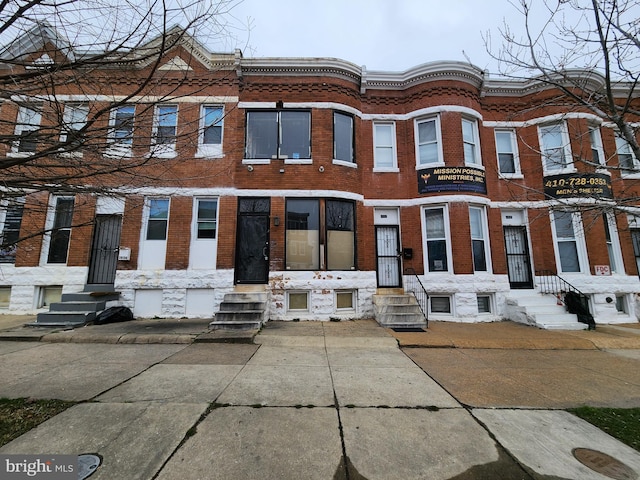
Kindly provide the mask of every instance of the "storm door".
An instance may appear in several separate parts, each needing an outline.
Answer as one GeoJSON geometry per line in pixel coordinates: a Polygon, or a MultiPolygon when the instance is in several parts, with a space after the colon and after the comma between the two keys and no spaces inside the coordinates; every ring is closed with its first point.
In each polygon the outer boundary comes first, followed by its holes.
{"type": "Polygon", "coordinates": [[[399,237],[399,230],[397,225],[375,227],[376,235],[376,247],[377,269],[378,287],[385,288],[397,288],[402,286],[401,277],[401,259],[399,237]]]}
{"type": "Polygon", "coordinates": [[[531,269],[531,264],[528,246],[527,235],[525,226],[504,226],[505,249],[507,258],[508,275],[511,288],[518,289],[524,289],[533,288],[533,279],[531,269]]]}
{"type": "Polygon", "coordinates": [[[90,263],[87,284],[112,284],[115,280],[119,248],[122,219],[121,215],[97,215],[94,230],[90,263]]]}
{"type": "Polygon", "coordinates": [[[268,283],[269,265],[269,250],[270,198],[239,198],[238,208],[236,243],[235,284],[264,284],[268,283]]]}

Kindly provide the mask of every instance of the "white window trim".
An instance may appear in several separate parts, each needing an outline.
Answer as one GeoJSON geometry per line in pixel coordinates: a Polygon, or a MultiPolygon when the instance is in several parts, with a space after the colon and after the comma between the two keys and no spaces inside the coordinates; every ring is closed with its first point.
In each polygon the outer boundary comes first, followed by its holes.
{"type": "MultiPolygon", "coordinates": [[[[51,231],[53,227],[56,212],[57,200],[60,199],[76,199],[72,196],[66,195],[51,195],[49,199],[45,224],[45,233],[43,237],[42,247],[40,257],[40,266],[66,266],[68,262],[68,251],[67,254],[67,262],[63,263],[48,263],[48,257],[51,240],[51,231]]],[[[68,249],[71,242],[71,236],[70,234],[69,244],[68,249]]],[[[73,233],[73,227],[69,228],[73,233]]]]}
{"type": "Polygon", "coordinates": [[[450,229],[450,224],[448,206],[446,205],[432,205],[424,206],[421,210],[422,240],[423,244],[423,262],[425,275],[437,275],[448,274],[453,271],[452,258],[452,245],[450,229]],[[445,234],[447,261],[447,270],[439,271],[429,271],[427,240],[427,231],[425,213],[428,210],[432,210],[435,209],[443,209],[443,218],[445,234]]]}
{"type": "Polygon", "coordinates": [[[511,128],[494,128],[494,139],[496,147],[496,158],[498,170],[498,174],[500,178],[509,179],[523,179],[524,177],[521,170],[517,140],[516,130],[511,128]],[[504,133],[509,134],[511,138],[512,150],[511,154],[513,155],[514,169],[514,173],[506,173],[500,172],[500,167],[499,154],[501,153],[498,148],[497,133],[504,133]]]}
{"type": "Polygon", "coordinates": [[[617,131],[615,134],[616,151],[616,155],[618,158],[618,167],[620,170],[621,176],[629,178],[640,178],[640,161],[635,155],[628,142],[617,131]],[[620,154],[626,154],[631,155],[633,164],[633,168],[631,170],[622,168],[620,164],[620,154]],[[628,149],[628,152],[621,152],[622,147],[628,149]]]}
{"type": "MultiPolygon", "coordinates": [[[[20,106],[19,105],[14,133],[15,137],[20,137],[23,131],[27,130],[30,131],[36,131],[41,128],[42,114],[39,110],[39,105],[34,105],[34,108],[30,108],[26,106],[20,106]],[[27,123],[24,112],[26,110],[30,110],[36,112],[38,118],[37,129],[35,123],[32,125],[27,123]],[[25,127],[33,127],[31,128],[23,128],[25,127]]],[[[35,152],[19,152],[19,144],[20,140],[16,139],[12,144],[11,149],[7,154],[8,157],[25,158],[34,155],[35,152]]]]}
{"type": "MultiPolygon", "coordinates": [[[[124,104],[111,109],[109,119],[108,146],[104,153],[104,157],[115,157],[128,158],[132,157],[133,143],[119,143],[115,137],[115,126],[117,110],[121,107],[130,106],[134,106],[134,120],[135,118],[135,104],[124,104]]],[[[133,139],[133,128],[132,130],[132,141],[133,139]]]]}
{"type": "Polygon", "coordinates": [[[143,221],[143,227],[141,237],[141,241],[146,242],[165,242],[168,240],[169,222],[171,215],[171,197],[154,196],[145,198],[144,204],[143,221]],[[148,225],[150,218],[151,200],[168,200],[167,223],[167,230],[165,234],[167,238],[163,239],[147,239],[148,225]]]}
{"type": "Polygon", "coordinates": [[[391,121],[373,121],[373,145],[374,163],[373,172],[399,172],[397,160],[397,152],[396,129],[396,123],[391,121]],[[392,166],[389,167],[385,166],[377,166],[376,153],[377,149],[376,126],[383,125],[389,126],[391,130],[392,142],[391,146],[392,150],[392,166]]]}
{"type": "Polygon", "coordinates": [[[224,105],[210,104],[203,104],[200,108],[199,133],[198,134],[198,147],[195,156],[197,158],[223,158],[224,130],[224,124],[225,112],[224,105]],[[218,122],[221,128],[221,140],[219,144],[204,144],[205,114],[205,109],[208,107],[221,109],[222,113],[220,121],[218,122]]]}
{"type": "Polygon", "coordinates": [[[445,164],[444,160],[441,129],[440,114],[415,119],[414,124],[415,149],[416,161],[416,170],[433,167],[442,166],[445,164]],[[426,163],[420,163],[420,154],[419,149],[420,145],[419,140],[419,124],[428,121],[434,120],[435,118],[436,136],[438,159],[436,162],[426,163]]]}
{"type": "Polygon", "coordinates": [[[572,155],[569,135],[566,121],[554,122],[538,125],[538,137],[540,149],[540,152],[544,175],[552,175],[566,173],[572,173],[577,171],[574,164],[572,155]],[[547,168],[547,162],[545,154],[545,147],[543,139],[543,135],[541,129],[545,127],[553,126],[554,125],[559,125],[562,138],[562,146],[567,164],[564,168],[560,168],[551,170],[547,168]]]}
{"type": "Polygon", "coordinates": [[[220,201],[219,197],[195,197],[193,202],[192,223],[192,229],[191,233],[193,242],[217,242],[219,234],[219,217],[220,201]],[[200,201],[216,201],[216,234],[215,238],[198,238],[198,208],[200,201]]]}
{"type": "MultiPolygon", "coordinates": [[[[463,125],[466,123],[470,124],[472,128],[473,140],[474,141],[473,148],[474,152],[475,162],[467,162],[467,159],[465,157],[465,165],[477,167],[482,167],[483,165],[481,154],[478,119],[473,118],[469,118],[463,117],[461,123],[463,125]]],[[[464,128],[463,131],[463,157],[464,155],[464,144],[466,143],[464,140],[464,128]]]]}
{"type": "Polygon", "coordinates": [[[615,274],[625,275],[625,270],[624,265],[618,232],[617,226],[615,221],[615,217],[609,212],[605,212],[604,214],[608,224],[612,247],[613,259],[616,266],[616,270],[610,273],[615,274]]]}
{"type": "Polygon", "coordinates": [[[489,312],[481,312],[478,310],[477,314],[483,316],[490,316],[494,315],[495,310],[495,306],[494,295],[491,293],[480,292],[476,294],[476,305],[477,303],[477,298],[480,297],[488,297],[489,299],[489,312]]]}
{"type": "MultiPolygon", "coordinates": [[[[474,273],[478,273],[483,274],[492,273],[491,247],[490,249],[489,239],[488,220],[487,213],[485,207],[476,205],[470,205],[468,210],[475,209],[480,211],[480,216],[482,224],[482,229],[484,245],[486,266],[486,270],[476,272],[474,267],[474,273]]],[[[474,238],[472,236],[470,237],[471,243],[471,248],[473,248],[473,242],[474,238]]]]}
{"type": "Polygon", "coordinates": [[[294,313],[292,314],[298,313],[309,312],[311,308],[310,302],[311,300],[310,295],[310,291],[306,290],[287,290],[286,293],[286,312],[289,313],[294,313]],[[305,294],[307,298],[307,309],[290,309],[290,294],[305,294]]]}
{"type": "Polygon", "coordinates": [[[178,104],[170,103],[166,104],[158,104],[154,109],[154,114],[151,144],[151,149],[149,155],[150,157],[161,158],[174,158],[177,156],[176,143],[170,144],[164,144],[156,143],[158,136],[159,118],[160,114],[159,113],[160,107],[176,106],[176,141],[177,143],[178,132],[179,110],[178,104]]]}
{"type": "Polygon", "coordinates": [[[441,293],[436,294],[430,295],[428,303],[428,311],[430,319],[438,319],[441,317],[447,319],[455,316],[455,295],[453,294],[441,293]],[[445,297],[449,298],[450,312],[433,312],[431,306],[431,301],[433,297],[445,297]]]}
{"type": "Polygon", "coordinates": [[[334,297],[335,313],[353,313],[357,311],[357,290],[343,289],[339,290],[334,290],[334,297]],[[337,298],[338,294],[348,294],[350,293],[352,297],[352,307],[348,308],[338,308],[338,302],[337,298]]]}
{"type": "Polygon", "coordinates": [[[598,154],[599,159],[599,165],[598,169],[606,169],[607,166],[604,151],[602,139],[600,126],[592,124],[589,127],[589,138],[591,145],[591,150],[596,150],[598,154]],[[593,133],[594,138],[591,137],[593,133]]]}
{"type": "Polygon", "coordinates": [[[585,235],[584,230],[579,212],[571,211],[572,217],[572,223],[578,258],[580,272],[563,272],[561,262],[558,245],[558,237],[555,224],[555,212],[551,209],[550,215],[553,239],[554,252],[556,263],[557,272],[561,273],[564,275],[583,275],[589,273],[589,263],[586,246],[585,235]]]}

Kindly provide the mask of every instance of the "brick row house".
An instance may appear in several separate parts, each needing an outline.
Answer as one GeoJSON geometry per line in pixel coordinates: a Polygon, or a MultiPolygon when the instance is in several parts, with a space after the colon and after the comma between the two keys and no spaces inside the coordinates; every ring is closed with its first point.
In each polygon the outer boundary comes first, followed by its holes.
{"type": "MultiPolygon", "coordinates": [[[[558,275],[585,294],[596,323],[637,322],[636,296],[639,292],[640,225],[635,216],[640,208],[628,203],[617,209],[586,208],[637,195],[640,163],[613,127],[592,114],[549,101],[559,93],[538,82],[494,79],[470,64],[447,62],[423,64],[404,72],[371,71],[342,60],[323,58],[244,58],[239,51],[216,55],[193,42],[170,50],[159,65],[154,88],[113,109],[105,119],[104,148],[67,155],[104,166],[123,158],[154,158],[153,164],[141,164],[134,176],[122,171],[99,179],[102,188],[69,194],[39,191],[2,210],[0,222],[4,242],[25,239],[1,252],[0,303],[6,313],[41,313],[63,293],[82,291],[87,284],[110,285],[119,293],[118,303],[130,307],[137,317],[213,318],[226,294],[251,286],[268,294],[267,317],[272,320],[330,320],[374,317],[374,295],[402,289],[415,273],[429,295],[426,307],[430,319],[472,322],[510,318],[521,321],[517,297],[525,291],[538,292],[544,270],[558,275]]],[[[70,125],[83,124],[89,112],[129,95],[136,87],[129,70],[109,69],[110,92],[68,86],[55,97],[70,125]]],[[[47,121],[46,105],[38,113],[12,98],[4,98],[1,108],[2,127],[17,135],[47,121]]],[[[29,155],[41,148],[36,141],[0,144],[3,158],[29,155]]]]}

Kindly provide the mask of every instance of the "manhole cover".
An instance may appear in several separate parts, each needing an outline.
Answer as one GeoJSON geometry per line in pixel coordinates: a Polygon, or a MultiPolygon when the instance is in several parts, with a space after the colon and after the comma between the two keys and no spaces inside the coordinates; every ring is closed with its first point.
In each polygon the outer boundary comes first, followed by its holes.
{"type": "Polygon", "coordinates": [[[83,480],[87,478],[93,474],[101,463],[102,460],[100,456],[95,454],[83,454],[78,456],[78,480],[83,480]]]}
{"type": "Polygon", "coordinates": [[[636,472],[623,463],[609,455],[599,451],[585,448],[575,448],[572,453],[579,462],[596,472],[616,480],[637,480],[638,476],[636,472]]]}

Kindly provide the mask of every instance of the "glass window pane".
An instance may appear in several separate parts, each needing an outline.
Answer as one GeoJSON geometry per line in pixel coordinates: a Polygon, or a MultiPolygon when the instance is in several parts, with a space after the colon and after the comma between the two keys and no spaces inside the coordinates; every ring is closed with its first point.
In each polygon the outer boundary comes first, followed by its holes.
{"type": "Polygon", "coordinates": [[[444,219],[444,214],[442,209],[430,209],[425,211],[426,223],[426,234],[428,239],[437,238],[445,238],[444,219]]]}
{"type": "Polygon", "coordinates": [[[393,167],[393,149],[390,147],[376,147],[375,154],[375,161],[376,167],[393,167]]]}
{"type": "Polygon", "coordinates": [[[477,296],[478,313],[491,313],[491,308],[490,297],[488,296],[477,296]]]}
{"type": "Polygon", "coordinates": [[[277,112],[247,112],[246,151],[246,158],[266,158],[270,159],[277,154],[278,130],[278,117],[277,112]]]}
{"type": "Polygon", "coordinates": [[[336,309],[354,309],[353,300],[353,291],[347,291],[345,292],[336,292],[336,309]]]}
{"type": "Polygon", "coordinates": [[[436,127],[436,120],[428,120],[430,121],[425,121],[418,124],[419,143],[433,142],[437,142],[436,127]]]}
{"type": "Polygon", "coordinates": [[[147,235],[146,240],[166,240],[167,220],[149,220],[148,224],[147,235]]]}
{"type": "Polygon", "coordinates": [[[8,308],[10,304],[11,288],[12,287],[0,287],[0,308],[8,308]]]}
{"type": "Polygon", "coordinates": [[[353,119],[351,116],[335,112],[334,115],[334,159],[341,160],[350,162],[354,161],[353,154],[353,119]]]}
{"type": "Polygon", "coordinates": [[[486,271],[487,269],[486,259],[485,244],[484,240],[473,240],[472,243],[473,254],[474,264],[474,271],[486,271]]]}
{"type": "Polygon", "coordinates": [[[320,249],[319,236],[319,202],[316,200],[287,200],[286,225],[286,268],[296,270],[307,270],[319,268],[320,249]]]}
{"type": "Polygon", "coordinates": [[[310,112],[282,111],[280,121],[280,149],[279,154],[290,159],[310,158],[310,112]]]}
{"type": "Polygon", "coordinates": [[[472,121],[464,120],[462,122],[463,142],[475,143],[474,127],[474,123],[472,121]]]}
{"type": "Polygon", "coordinates": [[[430,302],[431,312],[436,313],[451,313],[450,298],[448,297],[435,297],[430,297],[430,302]]]}
{"type": "Polygon", "coordinates": [[[348,231],[337,231],[333,230],[327,232],[327,270],[351,270],[355,268],[355,241],[355,237],[354,232],[348,231]]]}
{"type": "Polygon", "coordinates": [[[168,217],[169,199],[151,199],[150,202],[149,216],[153,219],[167,219],[168,217]]]}
{"type": "Polygon", "coordinates": [[[127,106],[117,107],[114,119],[114,138],[120,143],[131,144],[132,142],[133,127],[135,107],[127,105],[127,106]]]}
{"type": "Polygon", "coordinates": [[[288,295],[288,309],[291,310],[304,310],[304,311],[308,310],[308,292],[290,292],[288,295]]]}
{"type": "Polygon", "coordinates": [[[375,124],[375,132],[376,146],[392,146],[392,126],[383,124],[375,124]]]}
{"type": "Polygon", "coordinates": [[[509,153],[513,152],[512,140],[512,136],[510,132],[496,132],[496,147],[498,152],[509,153]]]}
{"type": "Polygon", "coordinates": [[[67,229],[65,230],[56,230],[51,232],[49,250],[48,259],[48,263],[66,263],[70,236],[71,231],[67,229]]]}
{"type": "Polygon", "coordinates": [[[448,271],[446,248],[446,240],[433,240],[431,241],[427,241],[427,251],[429,267],[429,271],[433,272],[440,271],[448,271]]]}
{"type": "Polygon", "coordinates": [[[500,173],[515,173],[515,165],[514,158],[513,154],[507,153],[498,153],[500,173]]]}
{"type": "Polygon", "coordinates": [[[439,159],[438,158],[438,147],[437,143],[432,143],[430,144],[420,145],[419,148],[420,164],[430,163],[437,163],[439,159]]]}
{"type": "Polygon", "coordinates": [[[575,241],[563,241],[558,243],[558,247],[561,265],[562,272],[580,272],[580,267],[578,259],[577,249],[575,241]]]}
{"type": "Polygon", "coordinates": [[[203,131],[203,144],[220,144],[222,139],[222,121],[223,111],[221,107],[205,106],[204,108],[203,131]]]}
{"type": "Polygon", "coordinates": [[[74,203],[74,199],[62,199],[58,198],[56,202],[56,207],[53,226],[54,229],[65,228],[69,228],[72,224],[72,220],[74,203]]]}
{"type": "Polygon", "coordinates": [[[465,163],[476,163],[475,146],[472,144],[465,143],[464,146],[464,155],[465,163]]]}
{"type": "Polygon", "coordinates": [[[554,214],[554,218],[557,238],[574,238],[573,219],[573,215],[571,212],[567,212],[556,211],[554,214]]]}
{"type": "Polygon", "coordinates": [[[472,238],[480,239],[484,238],[484,234],[482,226],[482,211],[477,208],[469,208],[470,221],[471,233],[472,238]]]}

